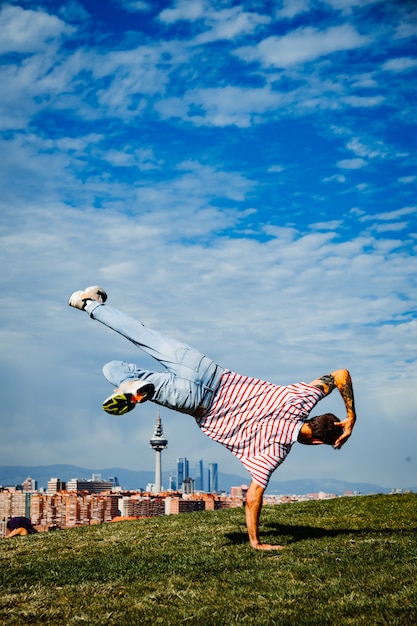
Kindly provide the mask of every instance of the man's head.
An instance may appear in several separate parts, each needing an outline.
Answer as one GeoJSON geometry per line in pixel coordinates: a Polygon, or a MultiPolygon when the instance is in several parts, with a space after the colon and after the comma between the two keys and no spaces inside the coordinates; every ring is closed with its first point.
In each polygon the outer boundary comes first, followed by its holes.
{"type": "Polygon", "coordinates": [[[312,418],[304,423],[301,429],[297,440],[304,445],[325,444],[333,446],[341,434],[340,420],[333,413],[326,413],[312,418]]]}

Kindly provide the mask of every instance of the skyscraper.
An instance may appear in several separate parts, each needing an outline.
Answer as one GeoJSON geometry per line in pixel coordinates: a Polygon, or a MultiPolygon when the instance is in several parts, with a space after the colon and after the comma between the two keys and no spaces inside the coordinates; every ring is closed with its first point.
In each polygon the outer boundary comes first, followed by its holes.
{"type": "Polygon", "coordinates": [[[176,488],[181,491],[183,481],[189,477],[189,464],[188,459],[184,457],[185,458],[177,458],[177,483],[176,488]]]}
{"type": "Polygon", "coordinates": [[[203,460],[201,460],[197,462],[196,467],[195,489],[199,491],[204,491],[204,465],[203,460]]]}
{"type": "Polygon", "coordinates": [[[169,490],[171,491],[175,491],[177,488],[176,477],[176,473],[172,472],[171,472],[169,476],[169,490]]]}
{"type": "Polygon", "coordinates": [[[208,466],[208,492],[210,493],[214,493],[218,491],[218,464],[216,463],[209,463],[208,466]]]}

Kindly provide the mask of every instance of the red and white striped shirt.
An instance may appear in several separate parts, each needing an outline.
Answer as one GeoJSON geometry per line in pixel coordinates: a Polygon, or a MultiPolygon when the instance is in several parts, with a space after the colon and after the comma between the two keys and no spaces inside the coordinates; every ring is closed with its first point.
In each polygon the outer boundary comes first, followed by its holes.
{"type": "Polygon", "coordinates": [[[297,438],[303,422],[317,403],[324,397],[324,392],[303,382],[285,386],[280,386],[257,379],[245,376],[226,370],[223,375],[209,410],[198,423],[202,431],[212,439],[220,443],[230,450],[245,466],[256,483],[265,488],[273,471],[283,462],[297,438]]]}

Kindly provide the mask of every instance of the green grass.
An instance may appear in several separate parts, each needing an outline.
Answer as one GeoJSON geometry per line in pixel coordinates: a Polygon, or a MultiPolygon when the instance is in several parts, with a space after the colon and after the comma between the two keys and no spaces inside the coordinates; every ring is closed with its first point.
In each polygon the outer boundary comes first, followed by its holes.
{"type": "Polygon", "coordinates": [[[417,623],[417,494],[361,497],[264,507],[261,520],[261,536],[265,542],[285,544],[287,549],[277,552],[253,551],[247,543],[243,509],[196,513],[80,528],[0,541],[1,569],[0,624],[14,624],[140,626],[148,624],[187,624],[209,626],[236,624],[279,625],[401,624],[411,626],[417,623]]]}

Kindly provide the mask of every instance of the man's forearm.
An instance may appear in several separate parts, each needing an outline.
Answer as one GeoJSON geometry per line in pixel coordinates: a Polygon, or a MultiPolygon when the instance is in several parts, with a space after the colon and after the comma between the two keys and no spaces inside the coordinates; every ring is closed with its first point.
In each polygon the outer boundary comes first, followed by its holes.
{"type": "Polygon", "coordinates": [[[348,370],[342,369],[333,373],[335,383],[344,402],[347,416],[340,424],[343,428],[343,433],[335,443],[334,447],[339,450],[350,437],[356,421],[356,414],[352,381],[348,370]]]}
{"type": "Polygon", "coordinates": [[[345,369],[340,369],[312,381],[310,385],[318,388],[323,391],[325,396],[329,395],[335,388],[337,388],[343,400],[346,410],[346,418],[337,424],[343,429],[343,433],[336,441],[334,446],[337,450],[347,441],[351,434],[356,420],[356,415],[352,382],[349,371],[345,369]]]}
{"type": "Polygon", "coordinates": [[[339,370],[333,374],[336,385],[344,402],[348,418],[355,420],[356,418],[355,406],[353,388],[352,382],[350,374],[348,370],[339,370]]]}

